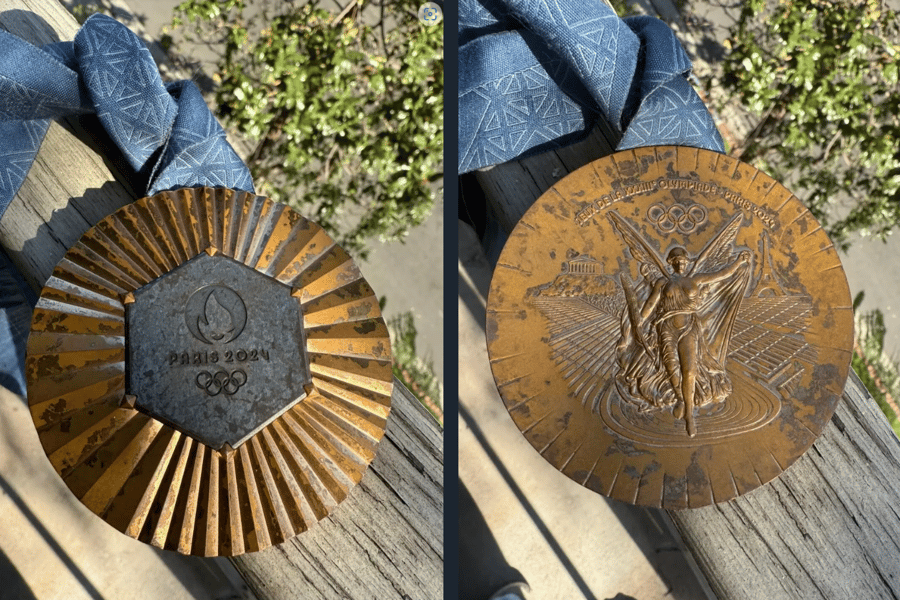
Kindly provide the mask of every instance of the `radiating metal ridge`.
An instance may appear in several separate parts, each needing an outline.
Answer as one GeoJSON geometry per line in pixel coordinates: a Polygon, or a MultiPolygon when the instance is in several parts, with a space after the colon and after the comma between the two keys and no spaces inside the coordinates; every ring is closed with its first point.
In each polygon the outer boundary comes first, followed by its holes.
{"type": "MultiPolygon", "coordinates": [[[[224,189],[197,188],[166,192],[130,204],[98,223],[71,248],[48,280],[34,313],[27,353],[28,403],[45,453],[66,484],[87,507],[126,535],[161,548],[202,556],[233,556],[277,544],[305,530],[330,513],[360,479],[374,456],[389,414],[392,379],[389,336],[376,297],[349,256],[319,227],[285,206],[256,195],[224,189]],[[126,303],[135,302],[135,292],[201,254],[226,257],[288,287],[299,308],[309,380],[299,398],[235,448],[226,442],[219,450],[203,444],[173,423],[159,419],[126,389],[130,332],[126,333],[126,303]]],[[[219,378],[211,367],[195,374],[198,394],[224,398],[244,386],[246,374],[219,378]]],[[[199,325],[213,327],[211,317],[228,317],[228,293],[222,292],[204,307],[209,313],[199,325]]],[[[237,336],[202,332],[193,336],[208,343],[237,336]]],[[[242,350],[241,360],[257,355],[256,347],[242,350]]]]}

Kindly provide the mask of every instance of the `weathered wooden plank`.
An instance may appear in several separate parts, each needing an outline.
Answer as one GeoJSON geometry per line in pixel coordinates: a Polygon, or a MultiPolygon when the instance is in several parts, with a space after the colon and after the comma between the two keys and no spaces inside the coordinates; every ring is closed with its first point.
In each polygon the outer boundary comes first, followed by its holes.
{"type": "Polygon", "coordinates": [[[378,454],[361,481],[334,513],[303,534],[279,546],[230,559],[261,600],[319,598],[326,600],[344,600],[350,598],[406,598],[437,599],[443,597],[443,525],[442,440],[435,421],[405,388],[395,382],[391,413],[385,437],[378,446],[378,454]]]}
{"type": "Polygon", "coordinates": [[[540,195],[555,183],[558,179],[595,159],[612,153],[615,144],[612,133],[606,133],[599,127],[595,127],[586,139],[559,149],[538,154],[519,161],[512,161],[477,171],[475,177],[482,189],[501,226],[506,232],[510,232],[521,217],[540,195]]]}
{"type": "MultiPolygon", "coordinates": [[[[900,442],[858,378],[852,373],[833,419],[810,450],[775,481],[736,500],[706,508],[668,513],[713,588],[721,598],[900,598],[900,464],[900,442]]],[[[480,171],[476,176],[494,213],[507,233],[541,193],[571,169],[561,170],[563,149],[480,171]],[[547,172],[541,177],[534,176],[541,168],[547,172]]],[[[592,150],[576,153],[585,163],[610,153],[598,145],[592,150]]]]}
{"type": "MultiPolygon", "coordinates": [[[[433,599],[443,597],[443,458],[441,429],[426,410],[397,382],[385,438],[381,441],[375,461],[345,502],[326,520],[289,542],[261,553],[242,556],[234,562],[260,599],[287,598],[400,598],[433,599]]],[[[68,248],[99,219],[135,199],[127,181],[121,180],[115,166],[93,149],[99,144],[74,121],[52,126],[22,188],[0,222],[0,241],[32,286],[38,291],[68,248]]],[[[60,4],[43,0],[14,0],[0,6],[0,27],[36,44],[73,39],[78,24],[60,4]]]]}
{"type": "Polygon", "coordinates": [[[897,484],[900,478],[900,441],[853,372],[833,418],[813,447],[782,475],[766,486],[728,503],[672,514],[673,520],[719,597],[741,599],[772,598],[900,598],[900,501],[897,484]]]}

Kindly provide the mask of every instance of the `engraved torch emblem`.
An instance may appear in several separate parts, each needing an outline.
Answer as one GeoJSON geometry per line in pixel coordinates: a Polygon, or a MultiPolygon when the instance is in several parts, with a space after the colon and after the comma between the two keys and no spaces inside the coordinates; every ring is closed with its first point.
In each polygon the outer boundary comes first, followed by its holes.
{"type": "Polygon", "coordinates": [[[240,335],[246,325],[247,317],[246,307],[240,297],[234,290],[222,285],[210,285],[202,288],[195,292],[189,299],[185,308],[185,320],[189,331],[196,339],[208,344],[220,343],[225,344],[234,340],[240,335]]]}

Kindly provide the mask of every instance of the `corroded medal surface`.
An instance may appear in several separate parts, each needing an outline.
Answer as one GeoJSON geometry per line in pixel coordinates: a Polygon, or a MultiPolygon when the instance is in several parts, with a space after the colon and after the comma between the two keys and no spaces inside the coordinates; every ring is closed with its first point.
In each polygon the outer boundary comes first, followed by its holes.
{"type": "Polygon", "coordinates": [[[852,310],[848,287],[837,253],[817,222],[790,192],[760,171],[726,156],[696,149],[663,147],[623,152],[594,162],[560,181],[535,203],[515,228],[496,266],[488,304],[488,349],[497,386],[515,424],[544,458],[576,482],[605,495],[631,503],[675,509],[702,506],[734,498],[775,478],[812,444],[832,415],[848,374],[852,343],[852,310]]]}
{"type": "Polygon", "coordinates": [[[311,382],[303,335],[301,308],[290,287],[226,256],[210,256],[206,251],[133,293],[135,301],[126,304],[126,331],[129,338],[126,391],[135,398],[134,406],[176,427],[214,449],[219,450],[227,444],[234,449],[307,394],[304,387],[311,382]]]}
{"type": "Polygon", "coordinates": [[[246,192],[202,188],[167,192],[136,201],[102,220],[71,248],[49,278],[34,312],[26,362],[29,407],[45,452],[62,479],[82,503],[121,532],[158,547],[196,555],[235,555],[267,548],[305,530],[330,513],[362,477],[386,428],[392,385],[390,342],[378,301],[351,258],[321,228],[285,206],[246,192]]]}

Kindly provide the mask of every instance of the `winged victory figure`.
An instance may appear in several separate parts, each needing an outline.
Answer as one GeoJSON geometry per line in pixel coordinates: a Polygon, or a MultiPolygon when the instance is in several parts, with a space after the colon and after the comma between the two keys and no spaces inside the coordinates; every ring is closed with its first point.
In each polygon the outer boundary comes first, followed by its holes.
{"type": "MultiPolygon", "coordinates": [[[[758,415],[761,420],[776,413],[780,398],[789,398],[807,366],[815,365],[816,353],[802,336],[813,307],[808,294],[789,285],[778,276],[768,234],[763,232],[757,244],[762,250],[758,258],[734,244],[745,219],[738,215],[725,224],[694,258],[682,247],[665,246],[666,261],[624,217],[610,210],[607,214],[618,235],[626,242],[625,256],[638,262],[639,278],[633,282],[627,273],[608,276],[594,258],[571,248],[557,279],[529,290],[528,298],[546,317],[552,356],[572,393],[609,425],[635,430],[640,436],[671,435],[670,424],[658,419],[660,410],[670,410],[676,419],[683,419],[688,434],[737,435],[747,427],[731,425],[726,433],[713,425],[702,431],[697,430],[703,413],[694,414],[693,408],[721,406],[732,391],[732,379],[753,383],[758,404],[770,407],[758,415]],[[731,375],[725,372],[726,359],[732,367],[731,375]]],[[[741,405],[747,398],[731,398],[741,405]]]]}
{"type": "Polygon", "coordinates": [[[733,390],[724,367],[736,315],[751,278],[751,253],[747,251],[735,252],[734,242],[743,218],[739,213],[712,239],[694,260],[680,245],[670,249],[664,262],[660,256],[624,218],[610,210],[608,215],[615,228],[629,247],[632,256],[641,263],[640,270],[643,279],[637,287],[650,289],[642,304],[629,277],[623,273],[620,278],[626,302],[621,321],[621,336],[616,349],[617,372],[616,382],[623,397],[647,410],[671,406],[676,419],[684,418],[688,436],[695,436],[694,408],[724,401],[733,390]]]}

